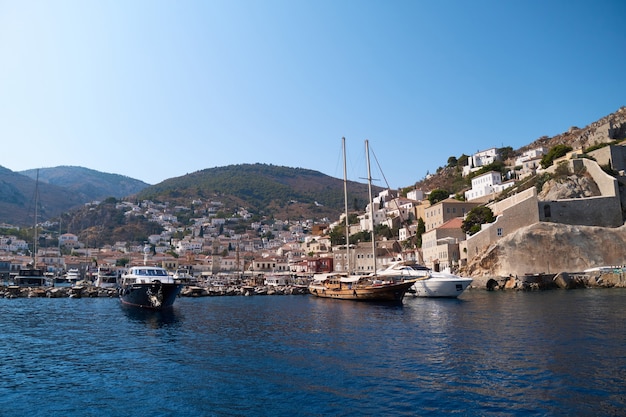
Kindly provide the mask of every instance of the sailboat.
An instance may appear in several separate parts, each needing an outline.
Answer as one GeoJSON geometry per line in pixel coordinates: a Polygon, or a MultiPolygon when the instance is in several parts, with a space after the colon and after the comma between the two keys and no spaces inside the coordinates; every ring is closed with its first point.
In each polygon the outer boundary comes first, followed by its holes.
{"type": "MultiPolygon", "coordinates": [[[[376,272],[368,275],[349,275],[350,270],[349,261],[350,257],[348,253],[347,259],[348,265],[346,273],[333,273],[316,276],[309,286],[309,292],[318,297],[345,300],[382,302],[401,302],[409,288],[414,284],[415,280],[405,280],[394,277],[387,279],[377,276],[376,272]]],[[[372,228],[371,233],[374,264],[374,271],[376,271],[375,242],[373,219],[373,210],[371,184],[371,177],[369,157],[369,145],[367,139],[365,143],[367,160],[370,208],[370,216],[372,220],[372,228]]],[[[346,251],[349,251],[349,230],[347,204],[347,185],[345,139],[342,139],[344,166],[344,189],[346,236],[346,251]]]]}
{"type": "Polygon", "coordinates": [[[22,287],[39,287],[48,285],[49,281],[47,276],[44,274],[44,270],[37,267],[37,259],[38,227],[37,223],[38,219],[38,199],[39,195],[38,184],[39,171],[37,171],[37,175],[34,198],[35,204],[34,238],[33,245],[33,260],[28,264],[26,268],[21,268],[13,280],[15,285],[22,287]]]}

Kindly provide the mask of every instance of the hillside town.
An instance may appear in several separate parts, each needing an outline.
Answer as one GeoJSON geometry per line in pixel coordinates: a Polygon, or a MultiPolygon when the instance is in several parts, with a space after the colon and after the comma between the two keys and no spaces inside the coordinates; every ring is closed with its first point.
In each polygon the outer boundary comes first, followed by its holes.
{"type": "MultiPolygon", "coordinates": [[[[270,277],[280,277],[285,282],[296,277],[305,278],[317,273],[346,270],[348,264],[356,274],[368,274],[398,260],[413,260],[434,270],[462,271],[472,258],[479,255],[499,240],[526,226],[541,222],[614,228],[624,225],[623,209],[626,162],[626,148],[622,142],[601,147],[584,155],[582,149],[572,150],[544,170],[540,160],[549,150],[541,146],[521,153],[505,176],[500,172],[491,171],[471,177],[471,188],[465,191],[462,198],[452,195],[432,205],[425,190],[412,189],[402,197],[390,190],[380,191],[363,213],[356,213],[356,220],[349,224],[350,236],[384,226],[397,231],[397,236],[376,241],[374,257],[371,242],[355,242],[346,250],[345,242],[334,245],[330,236],[332,230],[345,224],[345,217],[324,222],[296,221],[250,222],[251,215],[244,207],[229,216],[218,215],[223,208],[220,201],[195,199],[189,203],[195,207],[204,207],[203,215],[193,219],[191,226],[183,228],[178,224],[177,214],[189,212],[190,207],[144,201],[137,203],[119,201],[116,206],[128,216],[141,216],[164,227],[161,234],[149,236],[148,242],[118,242],[113,245],[93,248],[70,233],[59,235],[57,248],[39,248],[33,253],[32,244],[14,236],[0,236],[0,273],[5,281],[34,260],[52,276],[60,276],[77,269],[82,279],[90,280],[99,266],[125,267],[146,262],[164,267],[171,271],[184,270],[202,282],[236,280],[263,284],[270,277]],[[534,187],[518,191],[505,198],[501,198],[505,191],[522,183],[527,177],[563,170],[570,174],[583,173],[596,185],[594,193],[576,198],[543,195],[534,187]],[[470,235],[462,230],[463,220],[470,211],[479,206],[486,206],[492,211],[496,221],[482,225],[480,232],[470,235]],[[409,240],[418,233],[419,218],[424,222],[420,248],[409,240]],[[251,222],[245,233],[237,232],[237,224],[251,222]],[[609,167],[617,176],[608,175],[601,166],[609,167]]],[[[501,159],[498,148],[492,148],[471,155],[462,170],[464,178],[501,159]]],[[[546,269],[542,265],[524,265],[527,273],[538,273],[546,269]]],[[[55,224],[42,224],[50,229],[55,224]]]]}

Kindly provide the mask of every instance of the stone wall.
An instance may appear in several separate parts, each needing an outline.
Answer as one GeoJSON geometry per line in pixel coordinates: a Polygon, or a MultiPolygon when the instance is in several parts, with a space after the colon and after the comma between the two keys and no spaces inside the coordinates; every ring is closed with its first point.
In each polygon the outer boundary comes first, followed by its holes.
{"type": "Polygon", "coordinates": [[[613,169],[617,171],[626,171],[626,145],[610,145],[590,152],[589,155],[593,157],[599,165],[609,165],[613,169]]]}
{"type": "Polygon", "coordinates": [[[468,238],[466,242],[461,249],[461,257],[468,259],[478,255],[500,239],[522,227],[537,223],[539,219],[537,208],[538,203],[536,190],[534,187],[497,203],[490,207],[497,217],[494,223],[484,225],[482,230],[468,238]]]}
{"type": "MultiPolygon", "coordinates": [[[[578,172],[584,167],[587,173],[593,178],[601,193],[601,197],[562,199],[554,201],[538,201],[538,208],[539,220],[545,222],[579,225],[610,227],[618,227],[623,224],[622,211],[618,183],[614,178],[603,171],[595,161],[584,159],[577,159],[568,161],[571,171],[578,172]]],[[[557,168],[553,166],[549,171],[553,171],[557,168]]]]}

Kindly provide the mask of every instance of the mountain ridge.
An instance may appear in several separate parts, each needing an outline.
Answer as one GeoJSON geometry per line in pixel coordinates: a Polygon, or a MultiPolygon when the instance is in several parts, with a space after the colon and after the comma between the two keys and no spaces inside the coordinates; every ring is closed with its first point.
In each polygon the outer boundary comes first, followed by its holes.
{"type": "Polygon", "coordinates": [[[88,201],[99,200],[111,197],[121,198],[136,193],[150,185],[142,181],[118,174],[106,173],[83,167],[75,166],[56,166],[58,167],[31,169],[18,172],[35,180],[37,179],[42,183],[46,183],[62,187],[71,191],[79,193],[88,201]],[[80,177],[80,181],[76,180],[80,177]]]}
{"type": "MultiPolygon", "coordinates": [[[[171,178],[154,185],[117,174],[108,174],[82,167],[66,166],[26,170],[18,173],[0,166],[0,222],[27,225],[33,223],[28,204],[37,185],[40,193],[41,219],[48,219],[89,202],[109,197],[170,199],[181,202],[195,198],[223,200],[236,207],[249,207],[265,215],[289,218],[313,217],[317,218],[337,216],[339,207],[343,212],[343,181],[310,169],[284,167],[267,164],[240,164],[201,170],[179,177],[171,178]],[[274,171],[260,175],[262,169],[274,171]],[[34,182],[39,171],[39,186],[34,182]]],[[[571,127],[568,131],[550,138],[544,136],[516,150],[513,154],[521,154],[524,150],[540,146],[548,147],[561,143],[575,147],[586,147],[608,142],[613,138],[626,136],[626,107],[622,107],[616,111],[583,128],[571,127]]],[[[458,180],[458,166],[447,166],[439,169],[437,173],[404,188],[419,188],[427,192],[454,184],[452,192],[457,192],[468,184],[458,180]]],[[[367,201],[364,184],[349,181],[349,206],[354,209],[363,209],[367,201]]]]}

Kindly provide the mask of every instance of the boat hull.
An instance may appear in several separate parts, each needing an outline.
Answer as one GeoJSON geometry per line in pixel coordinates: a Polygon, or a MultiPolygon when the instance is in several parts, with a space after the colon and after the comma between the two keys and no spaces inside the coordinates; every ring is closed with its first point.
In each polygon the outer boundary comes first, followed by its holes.
{"type": "Polygon", "coordinates": [[[413,284],[412,280],[411,282],[403,282],[391,284],[375,285],[363,287],[328,288],[322,285],[313,285],[309,287],[309,292],[313,295],[323,298],[329,298],[345,300],[364,301],[393,302],[401,302],[406,293],[413,284]]]}
{"type": "Polygon", "coordinates": [[[465,290],[472,282],[472,278],[442,278],[432,277],[428,279],[420,280],[415,282],[409,291],[409,294],[418,297],[430,297],[455,298],[462,294],[465,290]]]}
{"type": "Polygon", "coordinates": [[[119,289],[119,297],[121,302],[126,305],[149,309],[159,310],[172,307],[183,286],[177,283],[156,283],[135,283],[124,286],[119,289]]]}

